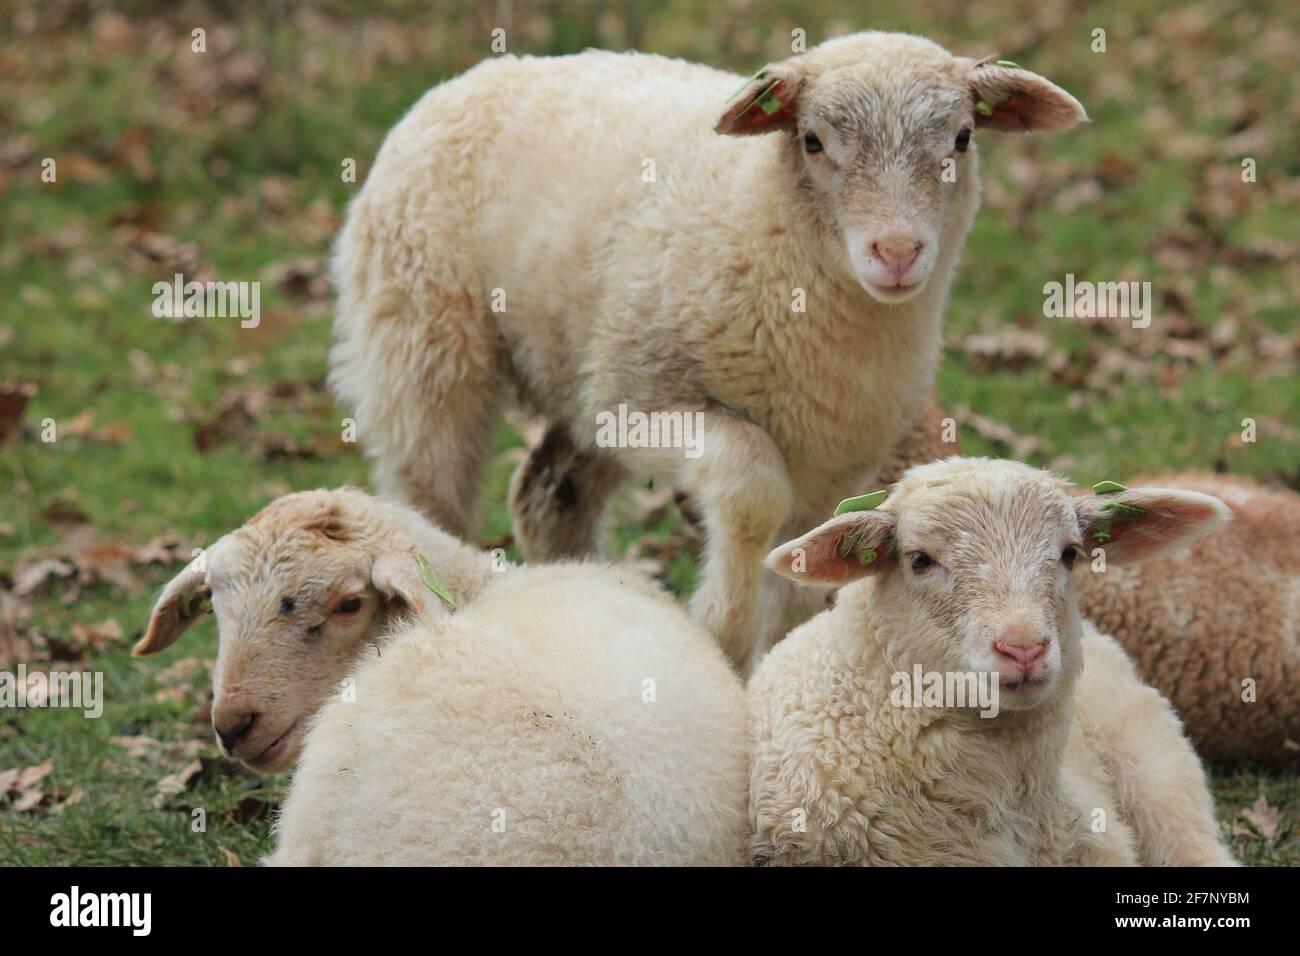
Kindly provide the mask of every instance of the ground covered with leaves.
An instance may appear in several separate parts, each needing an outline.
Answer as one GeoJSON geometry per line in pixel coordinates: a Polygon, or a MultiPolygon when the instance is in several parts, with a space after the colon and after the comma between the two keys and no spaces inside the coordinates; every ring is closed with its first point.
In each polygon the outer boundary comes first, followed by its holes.
{"type": "MultiPolygon", "coordinates": [[[[15,0],[0,15],[0,204],[0,667],[102,671],[106,704],[98,720],[64,709],[0,710],[0,863],[251,864],[267,849],[268,820],[286,779],[259,779],[219,759],[207,720],[216,628],[204,621],[158,659],[129,658],[158,587],[201,547],[286,491],[368,480],[324,383],[332,306],[325,267],[331,240],[387,129],[426,88],[489,55],[490,30],[505,25],[512,51],[545,53],[629,45],[748,71],[789,54],[791,30],[804,29],[809,41],[865,27],[917,31],[968,55],[1000,54],[1046,74],[1082,99],[1095,122],[1059,137],[981,137],[986,196],[952,298],[939,397],[961,424],[964,451],[1018,456],[1089,482],[1167,468],[1220,469],[1295,488],[1300,482],[1297,214],[1300,210],[1300,7],[1284,2],[1042,4],[1039,0],[840,3],[818,0],[630,5],[515,1],[508,16],[487,2],[273,5],[256,14],[227,3],[166,5],[15,0]],[[1151,281],[1156,305],[1152,325],[1043,318],[1043,284],[1072,272],[1080,279],[1151,281]],[[236,319],[155,319],[151,286],[180,272],[188,279],[262,282],[261,326],[243,330],[236,319]],[[206,54],[191,51],[193,28],[206,29],[206,54]],[[41,182],[43,159],[57,160],[57,182],[41,182]],[[357,184],[340,176],[346,159],[357,162],[357,184]],[[1106,52],[1093,52],[1095,28],[1106,30],[1106,52]],[[1245,159],[1255,160],[1254,182],[1242,181],[1245,159]]],[[[1214,784],[1223,826],[1244,862],[1275,865],[1300,861],[1296,768],[1284,773],[1217,767],[1214,784]]],[[[689,592],[698,545],[664,489],[634,488],[617,500],[617,550],[689,592]]],[[[504,428],[484,489],[483,541],[506,543],[505,484],[535,424],[504,428]]]]}

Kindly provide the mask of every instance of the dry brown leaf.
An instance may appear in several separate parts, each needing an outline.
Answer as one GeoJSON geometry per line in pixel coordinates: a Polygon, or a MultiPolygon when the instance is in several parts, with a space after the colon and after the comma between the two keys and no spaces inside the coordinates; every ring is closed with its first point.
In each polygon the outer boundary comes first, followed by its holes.
{"type": "Polygon", "coordinates": [[[113,422],[100,426],[95,425],[96,413],[94,409],[88,407],[64,425],[58,428],[58,433],[61,438],[73,438],[101,444],[119,445],[129,441],[132,432],[124,422],[113,422]]]}
{"type": "Polygon", "coordinates": [[[1278,809],[1269,805],[1265,796],[1261,794],[1251,809],[1241,811],[1240,816],[1253,825],[1258,834],[1268,840],[1276,839],[1278,832],[1278,809]]]}
{"type": "Polygon", "coordinates": [[[977,371],[997,368],[1020,369],[1042,360],[1048,351],[1050,343],[1048,337],[1042,333],[1011,328],[1006,328],[995,332],[966,336],[959,348],[972,361],[972,365],[977,371]]]}
{"type": "Polygon", "coordinates": [[[10,436],[20,434],[23,416],[29,399],[37,393],[37,387],[31,383],[0,382],[0,445],[10,436]]]}
{"type": "Polygon", "coordinates": [[[203,770],[203,763],[200,759],[196,758],[187,763],[181,770],[163,777],[156,785],[152,803],[156,809],[161,809],[171,797],[183,792],[191,786],[193,781],[203,770]]]}
{"type": "Polygon", "coordinates": [[[0,799],[8,794],[10,798],[10,809],[15,812],[28,812],[41,805],[46,796],[43,789],[43,782],[53,769],[53,760],[49,759],[38,765],[8,771],[0,772],[0,799]]]}
{"type": "Polygon", "coordinates": [[[1022,436],[1005,424],[974,412],[968,406],[958,406],[953,411],[953,416],[958,423],[970,428],[989,441],[1002,446],[1008,450],[1012,458],[1023,460],[1036,453],[1042,448],[1038,439],[1031,436],[1022,436]]]}
{"type": "Polygon", "coordinates": [[[96,624],[86,625],[75,621],[72,626],[72,632],[74,640],[83,647],[88,647],[97,652],[101,652],[122,641],[124,634],[122,626],[115,618],[110,618],[96,624]]]}
{"type": "Polygon", "coordinates": [[[157,755],[162,748],[161,742],[156,739],[146,736],[141,735],[137,736],[119,736],[110,738],[110,742],[126,750],[129,755],[137,758],[157,755]]]}

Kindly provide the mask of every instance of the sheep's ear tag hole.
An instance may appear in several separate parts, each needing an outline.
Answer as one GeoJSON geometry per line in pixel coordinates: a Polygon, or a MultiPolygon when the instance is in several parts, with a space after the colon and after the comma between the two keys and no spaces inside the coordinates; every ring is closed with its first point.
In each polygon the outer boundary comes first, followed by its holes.
{"type": "Polygon", "coordinates": [[[183,617],[190,618],[213,612],[210,593],[201,596],[191,595],[182,604],[181,611],[183,617]]]}
{"type": "Polygon", "coordinates": [[[865,545],[859,545],[855,549],[851,542],[846,541],[842,553],[846,559],[851,554],[858,559],[858,563],[865,567],[876,559],[876,548],[869,548],[865,545]]]}
{"type": "Polygon", "coordinates": [[[851,537],[842,542],[839,549],[841,556],[846,557],[853,556],[862,567],[868,565],[875,561],[878,555],[874,549],[867,545],[857,542],[851,537]]]}
{"type": "Polygon", "coordinates": [[[838,504],[833,515],[838,516],[850,512],[874,510],[885,500],[888,494],[887,490],[880,490],[867,494],[845,499],[838,504]]]}
{"type": "Polygon", "coordinates": [[[765,115],[771,115],[780,110],[783,104],[779,97],[775,95],[775,91],[781,82],[779,78],[774,79],[749,102],[736,116],[737,120],[749,113],[757,105],[765,115]]]}
{"type": "Polygon", "coordinates": [[[1129,490],[1127,487],[1117,482],[1108,480],[1104,480],[1092,486],[1093,492],[1097,494],[1108,494],[1121,492],[1129,490]]]}
{"type": "MultiPolygon", "coordinates": [[[[1095,540],[1103,544],[1110,539],[1114,522],[1135,521],[1145,517],[1149,514],[1148,510],[1120,501],[1107,501],[1099,507],[1101,515],[1095,520],[1092,535],[1095,540]]],[[[1130,490],[1126,486],[1110,480],[1106,480],[1093,485],[1093,492],[1099,495],[1113,494],[1130,490]]]]}
{"type": "Polygon", "coordinates": [[[421,577],[425,585],[434,593],[452,610],[456,610],[456,604],[453,598],[436,574],[433,568],[424,555],[417,553],[416,557],[420,570],[421,577]]]}

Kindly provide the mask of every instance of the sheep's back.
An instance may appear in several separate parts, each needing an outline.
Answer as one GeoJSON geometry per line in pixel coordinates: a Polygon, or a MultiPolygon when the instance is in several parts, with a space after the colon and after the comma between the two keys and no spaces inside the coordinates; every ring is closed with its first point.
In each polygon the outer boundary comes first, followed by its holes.
{"type": "Polygon", "coordinates": [[[1173,487],[1216,495],[1229,505],[1235,515],[1224,529],[1167,558],[1134,567],[1110,567],[1105,573],[1076,575],[1081,613],[1124,645],[1143,677],[1172,701],[1198,751],[1209,760],[1255,760],[1283,764],[1295,758],[1286,741],[1300,739],[1300,713],[1291,690],[1300,680],[1300,503],[1295,493],[1267,489],[1247,481],[1201,473],[1137,479],[1132,484],[1173,487]],[[1243,680],[1253,680],[1255,700],[1243,701],[1243,680]]]}
{"type": "Polygon", "coordinates": [[[603,568],[519,569],[486,589],[480,600],[439,627],[417,627],[388,645],[356,673],[356,703],[337,701],[325,708],[310,734],[283,817],[279,862],[335,864],[668,864],[741,862],[746,831],[745,695],[712,641],[665,597],[603,568]]]}

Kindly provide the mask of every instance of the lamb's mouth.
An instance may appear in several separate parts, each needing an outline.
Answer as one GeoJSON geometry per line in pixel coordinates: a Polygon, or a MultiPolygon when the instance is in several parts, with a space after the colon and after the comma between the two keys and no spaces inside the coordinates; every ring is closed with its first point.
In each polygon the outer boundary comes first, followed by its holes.
{"type": "Polygon", "coordinates": [[[291,739],[301,720],[300,716],[294,720],[287,729],[262,751],[253,758],[245,758],[243,762],[251,768],[262,768],[275,767],[289,748],[291,739]]]}
{"type": "Polygon", "coordinates": [[[1015,679],[1002,678],[999,682],[1001,691],[1007,691],[1015,693],[1032,694],[1046,687],[1051,681],[1050,675],[1043,675],[1032,678],[1023,677],[1015,679]]]}
{"type": "Polygon", "coordinates": [[[871,293],[882,300],[889,301],[901,301],[910,297],[923,285],[922,281],[905,284],[884,285],[879,283],[868,281],[867,284],[871,293]]]}

